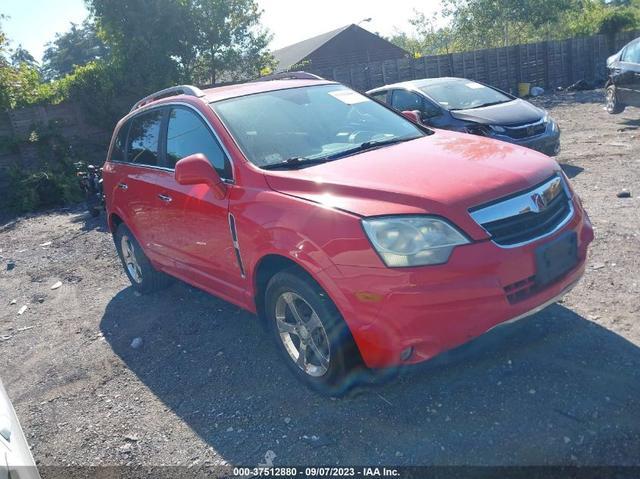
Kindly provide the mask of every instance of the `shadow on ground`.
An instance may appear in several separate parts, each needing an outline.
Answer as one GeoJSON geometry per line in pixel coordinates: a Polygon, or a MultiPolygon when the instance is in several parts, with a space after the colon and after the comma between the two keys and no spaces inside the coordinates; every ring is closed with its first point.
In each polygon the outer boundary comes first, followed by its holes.
{"type": "Polygon", "coordinates": [[[255,317],[242,310],[183,284],[176,284],[167,290],[149,297],[135,297],[130,287],[120,292],[108,305],[100,327],[114,351],[151,391],[210,445],[231,463],[256,465],[270,449],[276,454],[275,464],[485,464],[490,465],[555,464],[640,465],[640,349],[617,334],[588,321],[559,305],[518,323],[497,329],[478,340],[425,365],[410,368],[385,385],[358,390],[352,397],[338,400],[320,397],[301,387],[286,369],[255,317]],[[144,346],[138,350],[130,348],[131,339],[138,336],[144,337],[144,346]]]}

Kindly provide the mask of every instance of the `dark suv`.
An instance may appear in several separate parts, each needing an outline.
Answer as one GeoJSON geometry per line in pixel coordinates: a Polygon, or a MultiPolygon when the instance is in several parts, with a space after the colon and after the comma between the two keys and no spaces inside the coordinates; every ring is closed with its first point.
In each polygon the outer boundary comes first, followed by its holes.
{"type": "Polygon", "coordinates": [[[640,38],[638,38],[628,44],[621,50],[607,60],[607,65],[609,77],[606,87],[606,109],[611,114],[618,114],[624,111],[627,106],[631,106],[640,107],[640,38]]]}

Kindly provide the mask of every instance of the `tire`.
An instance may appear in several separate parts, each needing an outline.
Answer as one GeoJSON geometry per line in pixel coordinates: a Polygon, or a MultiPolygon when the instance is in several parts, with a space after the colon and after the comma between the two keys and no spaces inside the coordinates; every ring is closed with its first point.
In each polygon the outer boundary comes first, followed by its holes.
{"type": "Polygon", "coordinates": [[[608,113],[613,115],[622,113],[626,107],[618,101],[616,89],[614,85],[609,85],[605,91],[605,95],[606,109],[608,113]]]}
{"type": "Polygon", "coordinates": [[[284,360],[295,376],[313,390],[327,396],[342,396],[355,386],[361,384],[361,379],[366,376],[359,353],[349,329],[336,307],[323,290],[307,274],[296,269],[290,269],[278,273],[272,277],[267,286],[265,296],[265,309],[268,327],[284,360]],[[303,350],[307,351],[303,356],[299,353],[303,350]]]}
{"type": "Polygon", "coordinates": [[[171,282],[171,278],[165,274],[155,269],[147,258],[139,244],[127,226],[123,223],[118,226],[114,239],[116,248],[126,274],[135,290],[142,294],[146,294],[166,288],[171,282]]]}

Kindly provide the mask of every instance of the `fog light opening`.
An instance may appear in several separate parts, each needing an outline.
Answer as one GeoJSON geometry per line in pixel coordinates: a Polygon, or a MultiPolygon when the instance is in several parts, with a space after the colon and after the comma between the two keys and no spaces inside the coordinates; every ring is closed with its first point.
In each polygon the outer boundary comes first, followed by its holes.
{"type": "Polygon", "coordinates": [[[400,359],[403,361],[407,361],[410,359],[414,352],[414,348],[412,346],[403,350],[400,355],[400,359]]]}

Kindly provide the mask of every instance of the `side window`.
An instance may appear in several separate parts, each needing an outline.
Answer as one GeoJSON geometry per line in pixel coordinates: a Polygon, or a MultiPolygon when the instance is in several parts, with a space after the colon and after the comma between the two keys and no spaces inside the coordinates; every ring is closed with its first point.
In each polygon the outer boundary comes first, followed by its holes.
{"type": "Polygon", "coordinates": [[[382,92],[377,92],[370,95],[371,97],[377,101],[387,104],[387,97],[388,92],[386,91],[380,91],[382,92]]]}
{"type": "Polygon", "coordinates": [[[126,140],[130,122],[128,122],[121,126],[115,139],[111,154],[110,161],[121,162],[126,161],[126,140]]]}
{"type": "Polygon", "coordinates": [[[411,111],[416,110],[423,111],[423,101],[421,97],[415,93],[405,90],[394,90],[392,98],[392,106],[399,111],[411,111]]]}
{"type": "Polygon", "coordinates": [[[640,64],[640,42],[637,41],[627,46],[624,52],[623,56],[622,61],[631,63],[635,63],[640,64]]]}
{"type": "Polygon", "coordinates": [[[159,146],[160,128],[165,109],[156,109],[135,117],[131,121],[130,129],[128,137],[128,161],[132,163],[155,166],[159,165],[159,146]]]}
{"type": "Polygon", "coordinates": [[[442,115],[442,112],[440,108],[432,103],[428,100],[424,100],[422,110],[421,110],[425,117],[429,118],[433,118],[442,115]]]}
{"type": "Polygon", "coordinates": [[[231,179],[230,166],[224,152],[207,126],[195,113],[184,108],[173,108],[170,113],[167,132],[167,167],[174,168],[177,161],[192,154],[201,153],[205,155],[218,172],[222,178],[231,179]]]}

